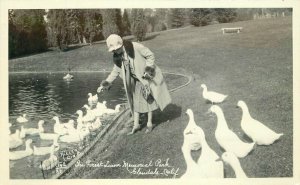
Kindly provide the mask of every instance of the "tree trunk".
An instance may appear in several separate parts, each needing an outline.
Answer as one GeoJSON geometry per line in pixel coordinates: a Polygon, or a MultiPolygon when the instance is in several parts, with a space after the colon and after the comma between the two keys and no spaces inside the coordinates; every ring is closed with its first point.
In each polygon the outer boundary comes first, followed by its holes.
{"type": "Polygon", "coordinates": [[[86,42],[87,44],[86,39],[84,35],[82,36],[83,38],[83,44],[86,44],[86,42]]]}

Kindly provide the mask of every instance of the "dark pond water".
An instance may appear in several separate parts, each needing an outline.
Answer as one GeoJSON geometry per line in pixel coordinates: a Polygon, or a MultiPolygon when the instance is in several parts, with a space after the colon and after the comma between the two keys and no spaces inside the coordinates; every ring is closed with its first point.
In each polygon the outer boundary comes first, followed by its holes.
{"type": "MultiPolygon", "coordinates": [[[[82,110],[83,105],[87,103],[88,93],[92,93],[95,94],[100,82],[107,77],[108,73],[94,72],[85,73],[81,72],[73,73],[74,79],[68,82],[63,80],[64,73],[11,73],[9,76],[9,120],[12,124],[11,131],[13,133],[23,125],[26,128],[33,127],[37,128],[37,122],[41,119],[45,121],[44,127],[46,132],[53,132],[54,119],[52,120],[53,116],[58,116],[61,122],[66,122],[70,119],[76,120],[77,116],[75,112],[80,109],[82,110]],[[30,121],[22,124],[16,122],[17,117],[25,113],[30,121]]],[[[26,158],[15,161],[10,161],[10,178],[14,179],[43,178],[41,171],[38,167],[41,161],[49,157],[48,155],[46,156],[30,156],[26,158]]],[[[116,79],[110,91],[98,94],[100,103],[101,102],[106,99],[108,108],[114,108],[117,104],[126,102],[125,92],[121,79],[116,79]]],[[[185,83],[188,80],[178,75],[165,75],[169,90],[185,83]]],[[[38,136],[29,136],[33,141],[33,145],[40,147],[41,146],[48,146],[53,143],[50,141],[41,141],[38,136]]],[[[76,147],[78,145],[62,144],[60,148],[76,147]]],[[[24,145],[10,151],[26,149],[24,145]]],[[[25,139],[29,138],[27,135],[25,139]]]]}

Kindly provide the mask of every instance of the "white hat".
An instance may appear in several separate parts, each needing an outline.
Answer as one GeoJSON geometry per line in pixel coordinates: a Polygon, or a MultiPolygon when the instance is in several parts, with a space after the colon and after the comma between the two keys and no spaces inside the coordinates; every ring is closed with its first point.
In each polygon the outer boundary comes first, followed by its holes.
{"type": "Polygon", "coordinates": [[[123,42],[122,38],[118,35],[114,34],[111,34],[106,40],[107,48],[108,46],[108,51],[111,52],[114,50],[116,50],[120,48],[121,46],[122,48],[123,42]]]}

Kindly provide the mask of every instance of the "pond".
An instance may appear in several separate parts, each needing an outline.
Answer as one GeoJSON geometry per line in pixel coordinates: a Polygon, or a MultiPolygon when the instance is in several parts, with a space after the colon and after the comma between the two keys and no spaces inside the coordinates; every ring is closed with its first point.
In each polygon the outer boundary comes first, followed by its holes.
{"type": "MultiPolygon", "coordinates": [[[[60,73],[10,73],[9,78],[9,121],[12,125],[10,129],[13,134],[17,128],[19,130],[22,124],[26,128],[37,128],[37,124],[39,120],[44,120],[45,122],[44,126],[45,132],[53,133],[53,126],[55,122],[52,118],[54,116],[58,116],[61,122],[66,122],[70,119],[77,119],[76,111],[82,108],[84,104],[87,104],[88,93],[92,93],[95,94],[100,82],[107,77],[108,73],[100,72],[73,72],[74,78],[72,81],[64,81],[63,79],[64,73],[60,73]],[[23,114],[27,114],[28,122],[26,123],[17,123],[16,118],[23,114]]],[[[43,178],[41,171],[38,167],[41,161],[49,157],[49,155],[44,156],[30,156],[26,158],[15,161],[10,161],[10,178],[15,179],[24,179],[31,178],[36,179],[43,178]],[[24,170],[29,168],[32,170],[24,170]]],[[[121,79],[117,79],[109,91],[98,94],[99,100],[101,102],[105,100],[108,108],[114,108],[117,104],[126,102],[124,87],[121,79]]],[[[165,74],[165,76],[169,89],[171,89],[183,84],[188,81],[184,77],[170,74],[165,74]]],[[[53,143],[50,141],[41,141],[38,136],[26,136],[25,140],[29,138],[33,140],[32,145],[39,146],[48,146],[53,143]]],[[[63,144],[59,148],[64,148],[72,146],[77,148],[77,145],[63,144]]],[[[9,151],[21,150],[25,149],[24,143],[23,145],[9,151]]],[[[106,119],[113,119],[110,117],[106,119]]]]}

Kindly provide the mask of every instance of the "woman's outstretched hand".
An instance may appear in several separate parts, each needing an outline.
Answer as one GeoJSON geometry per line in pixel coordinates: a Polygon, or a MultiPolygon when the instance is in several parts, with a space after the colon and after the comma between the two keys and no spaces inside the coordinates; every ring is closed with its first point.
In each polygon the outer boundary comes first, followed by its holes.
{"type": "Polygon", "coordinates": [[[103,80],[100,84],[100,85],[97,90],[98,93],[102,92],[104,90],[109,90],[111,86],[111,83],[110,83],[105,80],[103,80]]]}
{"type": "Polygon", "coordinates": [[[98,93],[102,92],[103,90],[103,86],[99,86],[101,87],[98,87],[97,92],[98,93]]]}

